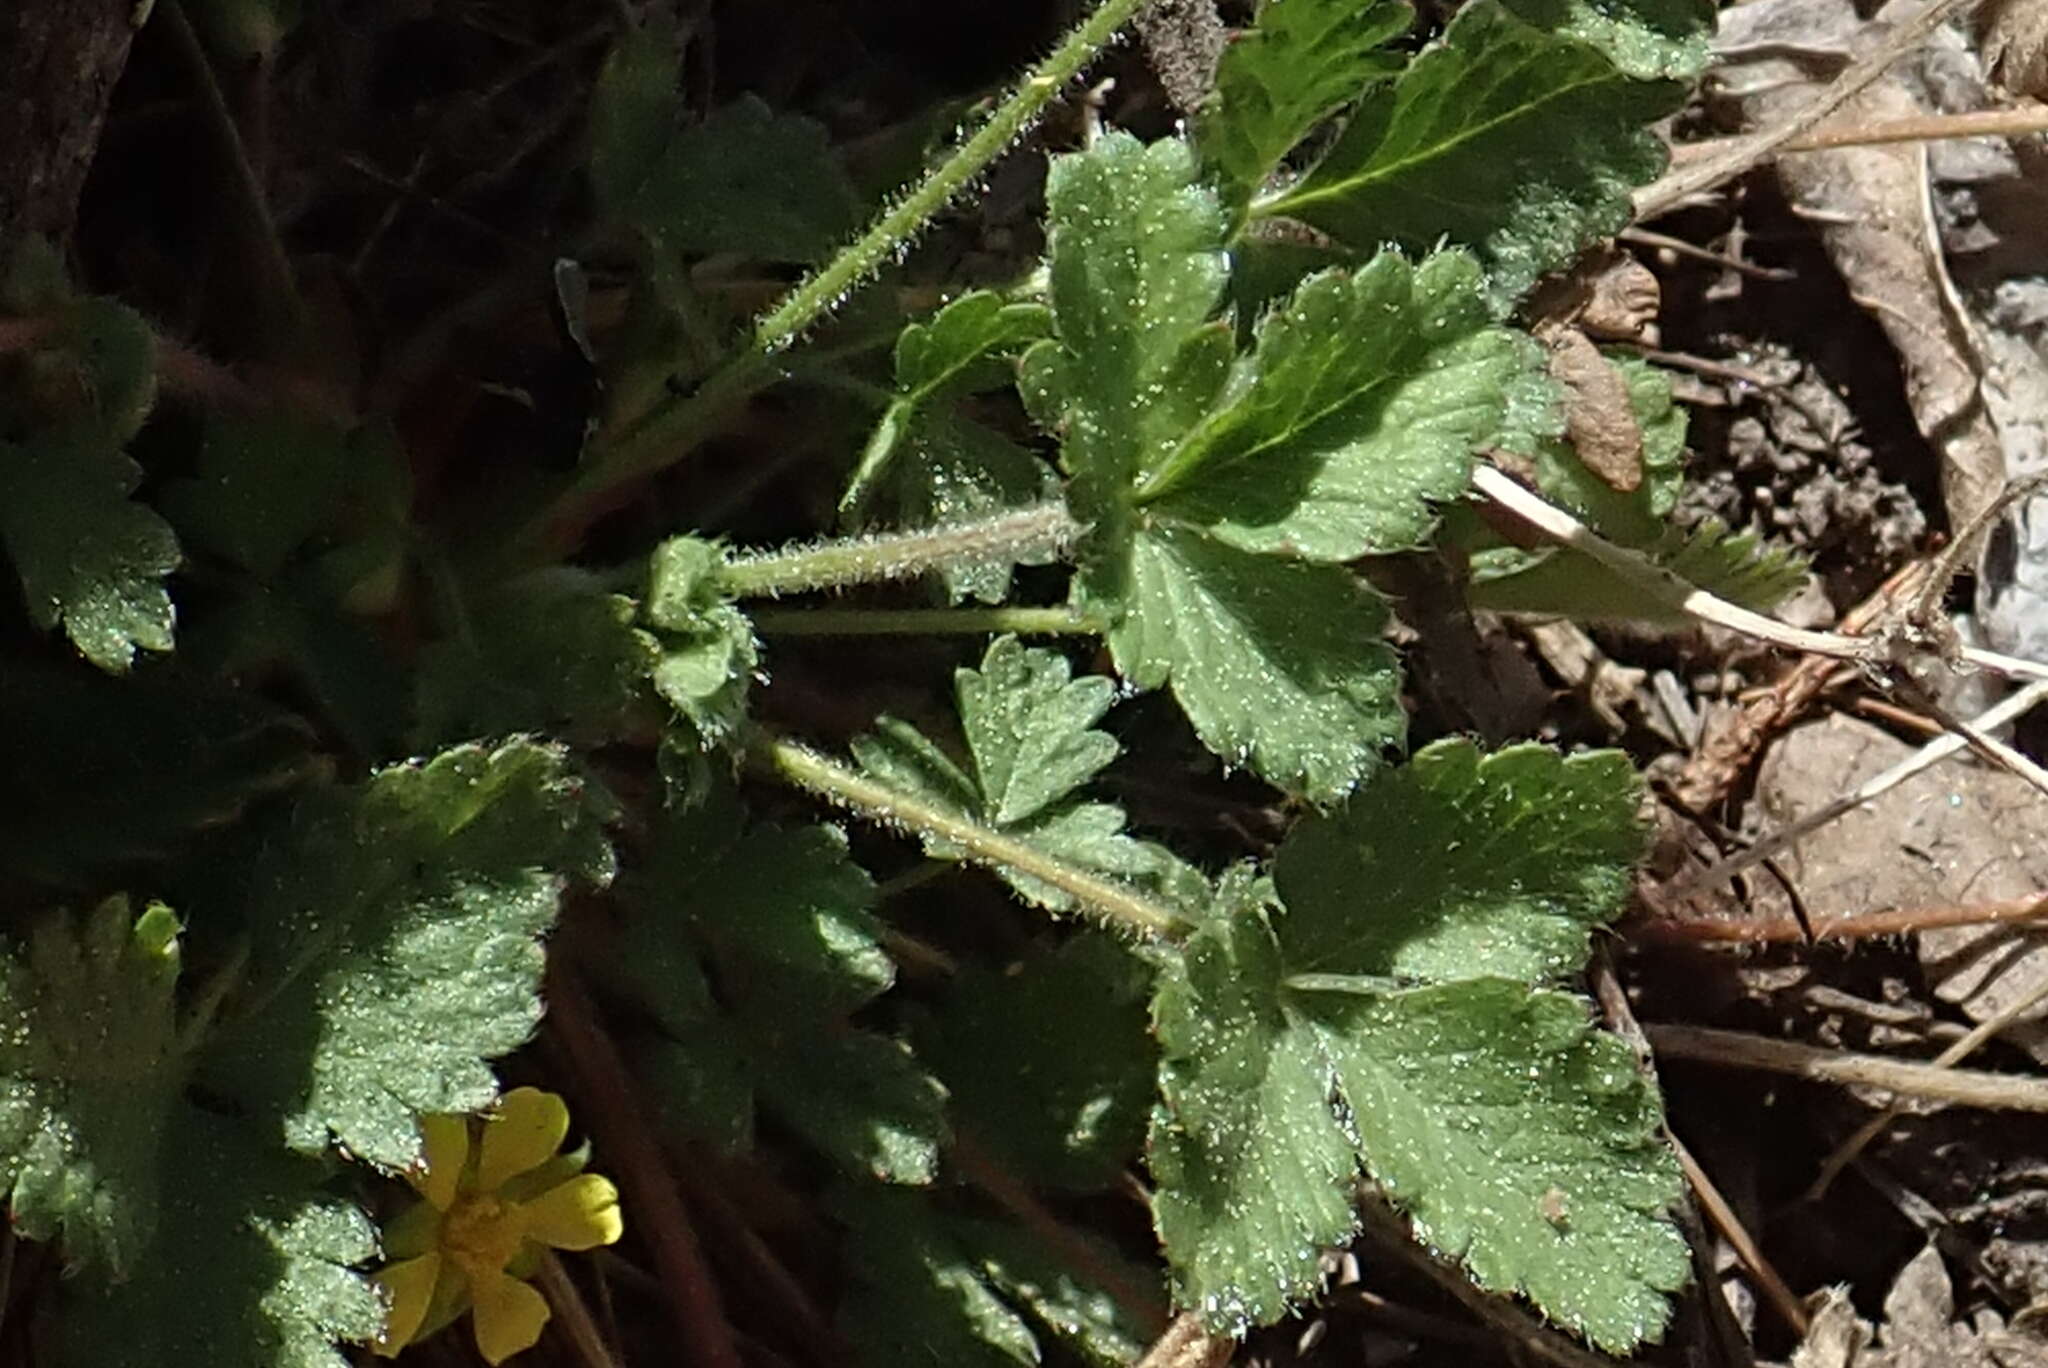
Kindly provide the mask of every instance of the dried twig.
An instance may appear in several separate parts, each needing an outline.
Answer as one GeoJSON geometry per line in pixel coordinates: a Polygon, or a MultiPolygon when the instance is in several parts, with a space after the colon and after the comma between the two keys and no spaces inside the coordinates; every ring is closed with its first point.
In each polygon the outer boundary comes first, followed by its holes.
{"type": "Polygon", "coordinates": [[[1661,1059],[1674,1058],[1781,1073],[1821,1082],[1878,1088],[1931,1101],[1996,1110],[2048,1113],[2048,1078],[1948,1068],[1928,1063],[1830,1049],[1751,1034],[1676,1024],[1649,1024],[1644,1029],[1661,1059]]]}
{"type": "MultiPolygon", "coordinates": [[[[1845,941],[1903,935],[1919,931],[1959,926],[2022,923],[2048,917],[2048,894],[2026,896],[1978,903],[1919,905],[1832,916],[1815,925],[1813,939],[1845,941]]],[[[1732,944],[1749,945],[1804,942],[1809,938],[1793,916],[1726,917],[1722,916],[1682,917],[1659,913],[1630,923],[1623,929],[1630,940],[1686,944],[1732,944]]]]}
{"type": "MultiPolygon", "coordinates": [[[[2020,136],[2048,130],[2048,105],[2034,105],[1878,121],[1874,123],[1831,125],[1792,139],[1778,148],[1779,154],[1857,146],[1868,146],[1989,136],[2020,136]]],[[[1743,141],[1739,136],[1680,144],[1672,149],[1673,165],[1684,166],[1729,149],[1743,141]]]]}

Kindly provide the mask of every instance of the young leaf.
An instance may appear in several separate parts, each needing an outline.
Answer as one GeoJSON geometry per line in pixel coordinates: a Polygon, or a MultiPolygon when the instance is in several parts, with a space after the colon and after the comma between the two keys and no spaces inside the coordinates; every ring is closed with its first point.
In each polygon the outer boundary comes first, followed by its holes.
{"type": "Polygon", "coordinates": [[[1248,765],[1274,784],[1298,789],[1317,802],[1341,797],[1406,735],[1397,659],[1380,640],[1386,616],[1383,604],[1346,569],[1247,553],[1187,530],[1162,525],[1135,533],[1122,549],[1083,567],[1075,588],[1082,611],[1122,611],[1107,637],[1121,672],[1141,688],[1170,682],[1175,696],[1205,744],[1232,764],[1248,765]]]}
{"type": "Polygon", "coordinates": [[[629,597],[607,593],[582,572],[556,567],[506,583],[462,616],[459,636],[422,651],[419,675],[419,730],[429,743],[532,730],[597,742],[617,737],[647,695],[648,680],[664,658],[660,643],[651,633],[634,625],[637,607],[629,597]]]}
{"type": "MultiPolygon", "coordinates": [[[[895,351],[896,395],[878,422],[840,503],[841,520],[861,523],[868,500],[887,477],[894,475],[897,505],[952,501],[951,484],[963,476],[972,480],[980,463],[991,467],[976,484],[989,493],[1018,491],[1016,499],[984,499],[986,508],[962,507],[953,518],[976,516],[1008,503],[1032,502],[1045,496],[1049,473],[1028,454],[960,416],[940,410],[937,402],[948,396],[996,387],[1012,378],[1001,359],[1046,334],[1050,315],[1041,305],[1007,303],[993,292],[975,291],[949,303],[927,323],[910,323],[899,336],[895,351]]],[[[905,517],[906,526],[943,520],[905,517]]]]}
{"type": "Polygon", "coordinates": [[[46,630],[60,624],[79,651],[100,668],[118,674],[131,667],[136,650],[169,651],[173,644],[174,609],[162,581],[181,559],[175,534],[155,512],[129,498],[140,479],[140,468],[93,429],[76,427],[41,433],[20,444],[0,440],[0,537],[14,563],[32,622],[46,630]]]}
{"type": "Polygon", "coordinates": [[[849,237],[857,226],[860,207],[822,126],[804,117],[774,113],[755,96],[745,95],[671,137],[658,156],[643,170],[644,150],[626,143],[646,136],[654,121],[645,113],[627,109],[627,85],[638,93],[649,79],[644,56],[627,59],[611,92],[622,100],[609,117],[607,137],[616,135],[599,188],[613,195],[642,172],[630,193],[604,207],[610,215],[635,225],[668,251],[690,254],[734,252],[758,259],[803,262],[820,260],[849,237]]]}
{"type": "MultiPolygon", "coordinates": [[[[1180,894],[1199,885],[1199,876],[1161,847],[1123,833],[1124,813],[1113,805],[1080,801],[1073,795],[1116,756],[1115,739],[1093,727],[1113,701],[1113,683],[1096,675],[1073,680],[1066,659],[1052,652],[1023,646],[1007,635],[991,643],[979,671],[960,669],[955,676],[957,702],[972,761],[972,773],[960,769],[943,751],[908,724],[884,717],[875,732],[855,740],[851,749],[864,770],[882,782],[979,821],[1080,866],[1180,894]]],[[[1022,872],[1004,869],[1001,876],[1026,900],[1054,910],[1071,910],[1072,897],[1022,872]]],[[[928,852],[938,858],[955,858],[952,847],[927,841],[928,852]]]]}
{"type": "Polygon", "coordinates": [[[1130,952],[1104,933],[1082,932],[1051,953],[1036,956],[1002,971],[972,970],[957,978],[940,1013],[918,1037],[921,1052],[948,1086],[956,1126],[996,1154],[1011,1172],[1034,1185],[1086,1192],[1110,1187],[1132,1161],[1142,1143],[1152,1095],[1157,1052],[1148,1033],[1145,999],[1149,977],[1130,952]]]}
{"type": "Polygon", "coordinates": [[[67,1257],[117,1278],[133,1274],[155,1236],[160,1215],[159,1132],[183,1088],[187,1069],[176,1048],[173,998],[179,963],[178,924],[167,908],[154,904],[136,917],[125,898],[113,897],[77,921],[60,913],[39,923],[23,948],[0,961],[0,1191],[10,1192],[13,1222],[29,1238],[61,1240],[67,1257]]]}
{"type": "Polygon", "coordinates": [[[320,530],[331,527],[343,502],[356,492],[352,485],[374,469],[375,452],[361,449],[342,432],[295,415],[269,414],[251,417],[210,417],[194,477],[170,482],[160,502],[190,548],[213,553],[265,579],[274,577],[294,551],[320,530]]]}
{"type": "Polygon", "coordinates": [[[1240,206],[1256,192],[1287,155],[1317,124],[1357,98],[1368,88],[1401,70],[1402,57],[1384,46],[1409,28],[1413,12],[1400,0],[1262,0],[1253,28],[1238,34],[1225,49],[1217,69],[1214,93],[1196,125],[1195,141],[1228,203],[1240,206]]]}
{"type": "Polygon", "coordinates": [[[653,685],[707,745],[716,745],[729,737],[744,717],[747,692],[759,652],[749,619],[733,603],[719,582],[725,555],[716,545],[696,538],[675,537],[658,547],[652,557],[642,612],[660,642],[662,656],[653,668],[653,685]]]}
{"type": "Polygon", "coordinates": [[[180,1104],[162,1133],[158,1166],[163,1208],[157,1238],[127,1279],[104,1286],[82,1279],[68,1283],[63,1327],[67,1361],[102,1368],[159,1368],[166,1364],[203,1362],[218,1368],[344,1368],[349,1361],[334,1348],[335,1341],[365,1342],[379,1333],[385,1312],[374,1285],[352,1269],[377,1253],[376,1231],[361,1209],[321,1191],[328,1168],[265,1143],[243,1123],[180,1104]]]}
{"type": "Polygon", "coordinates": [[[1586,244],[1623,226],[1631,215],[1629,191],[1659,173],[1666,159],[1662,143],[1647,126],[1676,107],[1684,92],[1678,83],[1631,81],[1596,47],[1531,26],[1504,10],[1497,0],[1477,0],[1460,11],[1437,44],[1414,60],[1397,81],[1367,95],[1328,154],[1301,180],[1252,211],[1300,218],[1362,251],[1391,241],[1419,253],[1448,240],[1480,250],[1488,265],[1490,293],[1504,306],[1586,244]]]}
{"type": "Polygon", "coordinates": [[[1481,758],[1467,742],[1430,746],[1404,770],[1381,773],[1338,814],[1306,824],[1281,850],[1276,871],[1286,910],[1271,909],[1246,876],[1163,975],[1154,1011],[1165,1056],[1152,1142],[1156,1217],[1183,1299],[1226,1328],[1273,1320],[1316,1285],[1316,1249],[1350,1230],[1349,1187],[1359,1167],[1413,1214],[1427,1239],[1462,1258],[1482,1286],[1529,1295],[1546,1314],[1617,1352],[1658,1333],[1688,1260],[1665,1210],[1678,1193],[1675,1163],[1657,1143],[1658,1101],[1620,1042],[1594,1032],[1579,999],[1530,986],[1577,965],[1590,927],[1618,910],[1641,839],[1633,771],[1617,754],[1566,758],[1529,745],[1481,758]]]}
{"type": "Polygon", "coordinates": [[[457,746],[424,763],[385,768],[360,787],[328,791],[303,799],[286,829],[272,833],[247,880],[247,897],[254,907],[250,1008],[216,1033],[205,1070],[209,1086],[276,1120],[288,1145],[309,1154],[333,1139],[369,1163],[402,1170],[418,1157],[417,1112],[469,1112],[490,1103],[498,1088],[486,1061],[522,1045],[540,1017],[541,944],[569,880],[608,881],[613,858],[601,826],[606,808],[556,748],[520,739],[496,748],[457,746]]]}
{"type": "Polygon", "coordinates": [[[1310,278],[1259,324],[1255,351],[1238,364],[1222,403],[1139,480],[1134,500],[1157,515],[1202,524],[1218,539],[1246,550],[1288,553],[1312,560],[1338,561],[1413,547],[1425,537],[1435,521],[1434,507],[1464,490],[1473,449],[1496,437],[1507,415],[1505,396],[1542,365],[1533,343],[1489,324],[1479,265],[1463,253],[1440,253],[1414,268],[1394,253],[1382,253],[1354,274],[1327,271],[1310,278]]]}
{"type": "Polygon", "coordinates": [[[1530,24],[1580,40],[1602,51],[1624,74],[1637,79],[1693,80],[1706,69],[1715,20],[1714,5],[1706,0],[1502,0],[1508,9],[1530,24]]]}
{"type": "Polygon", "coordinates": [[[601,69],[591,99],[589,117],[589,174],[598,205],[609,215],[623,217],[660,162],[674,133],[682,107],[676,85],[679,54],[673,31],[662,25],[628,27],[621,33],[601,69]]]}
{"type": "Polygon", "coordinates": [[[940,1088],[900,1043],[850,1026],[845,1018],[887,990],[896,970],[880,944],[881,925],[871,914],[872,881],[848,856],[844,836],[833,827],[761,828],[738,836],[700,814],[671,816],[655,855],[658,915],[636,918],[625,930],[619,977],[656,1018],[662,1034],[645,1052],[651,1072],[677,1090],[662,1107],[693,1135],[737,1148],[750,1138],[755,1105],[772,1112],[847,1172],[892,1182],[925,1183],[934,1178],[944,1129],[940,1088]],[[721,999],[714,1000],[704,966],[715,968],[721,999]],[[707,1104],[700,1114],[686,1108],[692,1100],[707,1104]]]}

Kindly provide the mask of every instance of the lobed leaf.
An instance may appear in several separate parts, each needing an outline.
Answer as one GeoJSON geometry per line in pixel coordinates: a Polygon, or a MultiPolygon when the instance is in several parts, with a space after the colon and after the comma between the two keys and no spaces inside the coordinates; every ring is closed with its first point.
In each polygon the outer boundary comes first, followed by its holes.
{"type": "Polygon", "coordinates": [[[1708,65],[1716,12],[1710,0],[1503,0],[1507,8],[1528,23],[1582,41],[1602,51],[1618,69],[1632,78],[1690,81],[1701,75],[1708,65]]]}
{"type": "MultiPolygon", "coordinates": [[[[1658,594],[1580,553],[1558,547],[1534,558],[1513,549],[1480,553],[1473,557],[1470,596],[1474,605],[1502,612],[1566,613],[1593,621],[1643,621],[1672,624],[1691,620],[1675,603],[1676,594],[1658,594]]],[[[1643,549],[1648,558],[1685,584],[1757,611],[1767,611],[1803,584],[1809,569],[1803,558],[1748,531],[1736,532],[1710,516],[1689,530],[1672,527],[1643,549]]]]}
{"type": "Polygon", "coordinates": [[[249,1008],[216,1034],[205,1066],[207,1085],[276,1123],[287,1146],[313,1154],[333,1140],[366,1161],[394,1170],[408,1167],[419,1155],[416,1113],[477,1111],[497,1095],[488,1061],[526,1042],[540,1016],[541,943],[571,878],[603,884],[613,873],[613,857],[601,827],[608,809],[556,747],[518,739],[492,749],[471,745],[446,750],[428,762],[388,767],[359,786],[310,795],[268,840],[247,879],[246,897],[253,907],[249,1008]]]}
{"type": "Polygon", "coordinates": [[[1236,35],[1225,49],[1216,72],[1214,92],[1195,127],[1195,142],[1227,202],[1241,207],[1310,131],[1372,86],[1400,71],[1404,58],[1385,46],[1406,31],[1414,18],[1408,4],[1394,0],[1262,0],[1253,27],[1236,35]]]}
{"type": "Polygon", "coordinates": [[[37,924],[24,945],[0,959],[0,1192],[10,1193],[14,1224],[29,1238],[61,1241],[68,1258],[117,1278],[135,1273],[154,1239],[161,1216],[159,1135],[183,1088],[188,1069],[176,1042],[174,996],[180,956],[178,923],[166,907],[152,905],[136,916],[125,898],[114,896],[80,919],[57,913],[37,924]]]}
{"type": "Polygon", "coordinates": [[[1478,0],[1459,11],[1438,43],[1415,59],[1396,82],[1367,94],[1328,153],[1302,180],[1252,210],[1302,219],[1360,251],[1393,242],[1419,254],[1447,239],[1479,250],[1488,267],[1490,294],[1503,307],[1591,241],[1619,230],[1631,218],[1630,190],[1660,173],[1667,154],[1649,125],[1678,106],[1684,91],[1677,83],[1633,81],[1596,47],[1525,23],[1493,0],[1478,0]]]}
{"type": "Polygon", "coordinates": [[[1380,640],[1386,611],[1376,596],[1344,568],[1250,554],[1186,529],[1161,526],[1137,532],[1119,557],[1084,566],[1075,584],[1078,607],[1100,613],[1121,609],[1107,638],[1122,673],[1141,688],[1168,684],[1204,743],[1231,764],[1249,766],[1274,784],[1299,790],[1316,802],[1335,800],[1377,767],[1381,753],[1406,735],[1397,659],[1380,640]]]}
{"type": "Polygon", "coordinates": [[[1621,1043],[1593,1031],[1583,1001],[1538,985],[1578,966],[1590,927],[1619,910],[1642,839],[1633,772],[1618,752],[1564,758],[1532,744],[1481,757],[1468,742],[1444,741],[1374,778],[1342,811],[1298,828],[1277,857],[1278,907],[1244,874],[1163,974],[1153,1010],[1164,1056],[1152,1141],[1155,1218],[1183,1300],[1225,1330],[1276,1320],[1317,1285],[1317,1251],[1352,1229],[1351,1185],[1360,1170],[1413,1214],[1421,1237],[1462,1259],[1483,1287],[1528,1295],[1546,1314],[1616,1352],[1658,1334],[1688,1263],[1666,1211],[1679,1192],[1675,1162],[1657,1142],[1658,1098],[1621,1043]]]}
{"type": "Polygon", "coordinates": [[[692,537],[672,537],[652,554],[642,613],[660,645],[660,658],[653,666],[653,686],[708,746],[727,740],[744,719],[748,689],[760,653],[749,618],[735,606],[719,580],[725,561],[723,551],[712,543],[692,537]]]}
{"type": "MultiPolygon", "coordinates": [[[[1114,739],[1093,727],[1114,700],[1112,682],[1099,676],[1073,680],[1065,657],[1002,637],[991,643],[979,670],[956,670],[956,698],[971,757],[971,772],[956,765],[946,753],[907,723],[883,717],[874,732],[855,740],[851,749],[863,770],[886,784],[1030,843],[1072,864],[1183,896],[1201,887],[1200,876],[1162,847],[1124,833],[1124,813],[1112,805],[1080,801],[1075,793],[1118,753],[1114,739]]],[[[999,874],[1026,900],[1054,910],[1071,910],[1073,897],[1020,871],[1005,868],[999,874]]],[[[936,858],[959,858],[950,844],[927,840],[926,851],[936,858]]]]}

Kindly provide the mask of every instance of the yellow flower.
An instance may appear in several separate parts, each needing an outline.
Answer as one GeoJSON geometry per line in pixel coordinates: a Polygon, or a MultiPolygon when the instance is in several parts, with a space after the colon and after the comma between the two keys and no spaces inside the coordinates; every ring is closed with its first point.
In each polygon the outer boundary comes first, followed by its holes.
{"type": "Polygon", "coordinates": [[[372,1348],[386,1357],[438,1330],[472,1307],[477,1350],[493,1366],[534,1344],[551,1313],[545,1298],[521,1280],[536,1271],[544,1247],[580,1251],[616,1242],[624,1229],[616,1189],[607,1178],[580,1173],[581,1157],[557,1153],[569,1127],[568,1111],[560,1096],[528,1087],[507,1092],[493,1113],[481,1118],[439,1114],[421,1117],[424,1158],[405,1178],[423,1198],[390,1224],[384,1242],[393,1261],[374,1275],[388,1299],[385,1331],[372,1348]]]}

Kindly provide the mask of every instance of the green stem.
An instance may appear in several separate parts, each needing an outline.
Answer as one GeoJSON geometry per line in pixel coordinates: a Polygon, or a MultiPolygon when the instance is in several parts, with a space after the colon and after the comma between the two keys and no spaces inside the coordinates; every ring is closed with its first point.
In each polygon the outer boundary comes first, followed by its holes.
{"type": "Polygon", "coordinates": [[[982,521],[905,532],[830,541],[743,556],[730,561],[720,575],[721,585],[735,597],[766,597],[910,578],[932,570],[1058,553],[1081,531],[1061,502],[1053,501],[1008,512],[982,521]]]}
{"type": "Polygon", "coordinates": [[[1103,625],[1063,607],[1000,606],[987,608],[896,609],[764,608],[748,613],[755,630],[767,636],[862,636],[1014,633],[1020,635],[1101,635],[1103,625]]]}
{"type": "Polygon", "coordinates": [[[879,217],[863,236],[802,284],[756,325],[755,346],[766,353],[782,350],[841,303],[854,288],[885,265],[1034,122],[1042,111],[1096,56],[1148,0],[1104,0],[1003,102],[973,136],[879,217]]]}
{"type": "Polygon", "coordinates": [[[874,822],[952,844],[977,863],[1011,869],[1065,892],[1105,920],[1150,937],[1174,937],[1188,930],[1187,920],[1172,908],[1128,886],[1069,865],[1045,851],[1005,835],[974,820],[873,781],[842,764],[785,739],[759,733],[751,746],[751,756],[759,766],[800,788],[874,822]]]}
{"type": "Polygon", "coordinates": [[[751,340],[689,395],[660,406],[627,431],[603,441],[575,480],[514,541],[523,550],[557,551],[572,545],[615,487],[665,469],[695,449],[740,403],[783,378],[773,359],[839,305],[858,286],[884,266],[1022,134],[1148,0],[1104,0],[999,106],[978,131],[882,214],[865,233],[756,322],[751,340]]]}

